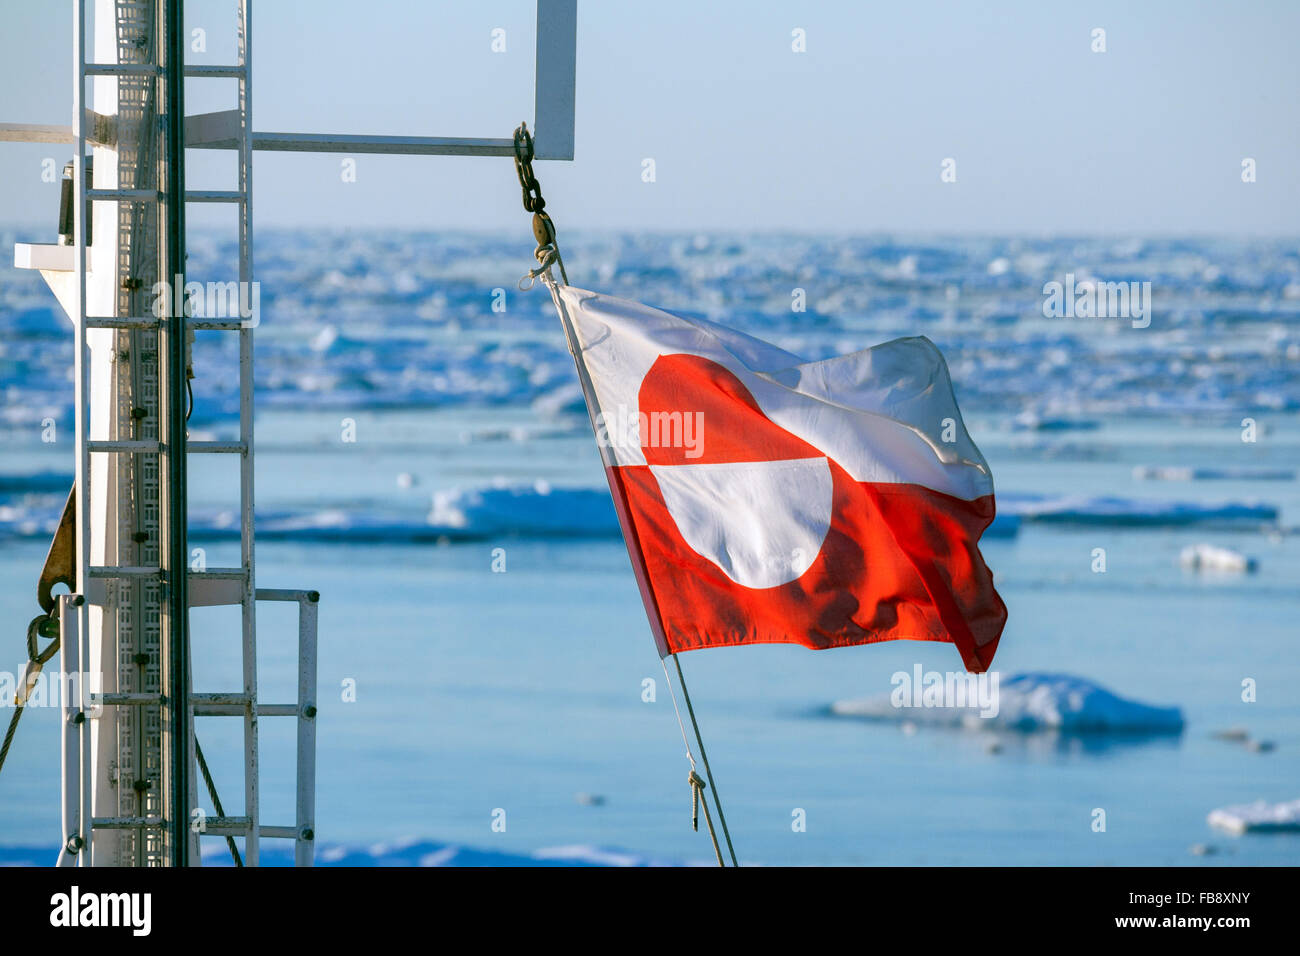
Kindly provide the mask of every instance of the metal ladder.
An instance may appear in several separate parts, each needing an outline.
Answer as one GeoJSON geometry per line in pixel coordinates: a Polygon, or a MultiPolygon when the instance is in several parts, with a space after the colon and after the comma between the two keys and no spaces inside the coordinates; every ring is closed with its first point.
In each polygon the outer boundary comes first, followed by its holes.
{"type": "MultiPolygon", "coordinates": [[[[88,77],[118,77],[119,101],[129,106],[139,93],[140,131],[136,142],[123,135],[123,150],[131,153],[135,174],[147,174],[149,97],[164,74],[157,57],[156,4],[150,0],[115,0],[119,63],[99,64],[86,59],[86,0],[78,0],[75,21],[74,164],[75,397],[77,553],[77,593],[59,597],[63,672],[91,674],[90,608],[101,607],[106,617],[129,607],[129,646],[100,663],[106,669],[114,659],[119,673],[113,690],[96,694],[79,679],[75,699],[63,699],[64,843],[59,865],[94,865],[94,831],[130,831],[130,859],[107,860],[111,864],[161,864],[166,826],[159,784],[167,766],[164,709],[167,703],[159,679],[161,648],[145,639],[145,611],[154,611],[171,578],[184,573],[191,606],[240,605],[241,611],[242,685],[238,691],[189,693],[189,728],[196,716],[234,716],[243,718],[244,814],[237,816],[200,815],[193,771],[186,806],[172,811],[194,816],[189,844],[197,852],[200,836],[243,837],[245,863],[258,865],[260,837],[294,839],[296,865],[313,862],[316,688],[316,592],[255,588],[253,454],[253,321],[240,316],[187,318],[186,329],[233,332],[239,336],[239,439],[234,441],[193,441],[177,451],[160,439],[157,380],[139,357],[153,341],[158,356],[170,322],[139,308],[142,291],[138,276],[121,282],[114,316],[89,315],[87,296],[87,200],[118,203],[120,236],[117,270],[136,271],[141,253],[130,247],[156,218],[138,213],[165,207],[161,162],[152,188],[142,188],[141,177],[118,167],[118,186],[97,189],[84,177],[88,124],[98,132],[106,126],[83,104],[88,77]],[[238,454],[240,461],[241,567],[166,569],[158,545],[159,514],[171,506],[156,475],[171,454],[238,454]],[[256,601],[292,601],[299,604],[298,699],[290,704],[259,703],[256,652],[256,601]],[[262,826],[259,817],[258,718],[289,715],[297,719],[296,821],[293,826],[262,826]],[[88,333],[99,329],[124,338],[131,361],[131,427],[118,418],[115,438],[90,438],[91,354],[88,333]],[[131,497],[132,550],[119,533],[116,549],[136,555],[136,563],[91,565],[90,455],[128,456],[109,476],[129,475],[129,496],[118,484],[119,506],[131,497]],[[117,773],[132,772],[132,794],[117,779],[119,814],[94,816],[92,802],[96,779],[94,721],[108,708],[125,708],[119,729],[117,773]]],[[[238,205],[240,289],[252,288],[250,0],[237,0],[238,62],[232,66],[186,66],[184,76],[233,78],[238,84],[238,109],[185,119],[197,138],[235,139],[238,162],[238,189],[186,191],[184,201],[238,205]]],[[[192,729],[184,751],[194,771],[195,749],[192,729]]],[[[129,132],[119,116],[117,135],[129,132]]]]}

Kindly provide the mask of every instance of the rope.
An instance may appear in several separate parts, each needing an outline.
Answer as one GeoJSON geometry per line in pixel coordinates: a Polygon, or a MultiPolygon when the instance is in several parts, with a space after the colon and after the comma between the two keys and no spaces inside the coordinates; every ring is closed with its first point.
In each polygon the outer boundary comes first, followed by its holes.
{"type": "MultiPolygon", "coordinates": [[[[197,738],[194,737],[195,751],[198,764],[214,806],[217,816],[225,816],[224,811],[216,791],[215,785],[197,738]]],[[[227,834],[226,841],[236,867],[243,867],[244,865],[233,837],[227,834]]]]}
{"type": "MultiPolygon", "coordinates": [[[[692,707],[678,656],[672,654],[690,718],[708,779],[708,786],[712,788],[714,802],[717,808],[732,866],[738,866],[736,857],[723,810],[713,778],[699,728],[692,707]]],[[[699,778],[694,757],[686,733],[681,713],[666,665],[661,659],[673,706],[691,769],[688,779],[693,791],[693,808],[692,821],[693,829],[698,829],[695,808],[705,788],[704,781],[699,778]]],[[[719,865],[725,867],[706,799],[703,803],[706,822],[713,842],[719,865]]]]}
{"type": "Polygon", "coordinates": [[[21,704],[16,704],[14,713],[9,723],[2,745],[0,745],[0,770],[2,770],[25,705],[21,704]]]}
{"type": "MultiPolygon", "coordinates": [[[[733,867],[738,865],[736,857],[725,819],[725,816],[716,785],[714,781],[698,724],[692,706],[678,654],[674,653],[673,658],[696,739],[699,746],[709,786],[712,790],[715,803],[733,867]]],[[[676,710],[676,702],[674,696],[674,706],[676,710]]],[[[680,724],[680,712],[678,718],[680,724]]]]}
{"type": "Polygon", "coordinates": [[[51,621],[57,628],[57,618],[49,614],[42,614],[32,620],[27,629],[28,662],[23,671],[20,680],[21,685],[15,689],[14,704],[14,713],[9,723],[3,742],[0,746],[0,770],[2,770],[6,760],[29,694],[44,665],[59,648],[59,638],[56,630],[50,642],[43,650],[38,647],[38,638],[48,636],[51,621]]]}
{"type": "Polygon", "coordinates": [[[693,768],[687,777],[692,789],[692,829],[698,832],[698,815],[699,809],[702,804],[709,833],[719,867],[725,866],[713,824],[711,818],[707,799],[702,799],[702,795],[706,785],[693,768]]]}

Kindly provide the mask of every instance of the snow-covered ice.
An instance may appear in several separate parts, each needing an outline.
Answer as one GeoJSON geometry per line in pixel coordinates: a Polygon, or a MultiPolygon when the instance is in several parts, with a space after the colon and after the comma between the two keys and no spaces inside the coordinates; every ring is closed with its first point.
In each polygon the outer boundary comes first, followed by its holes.
{"type": "Polygon", "coordinates": [[[1256,571],[1258,564],[1256,559],[1235,550],[1204,543],[1184,547],[1180,554],[1180,563],[1183,567],[1193,570],[1245,573],[1256,571]]]}
{"type": "Polygon", "coordinates": [[[1300,831],[1300,799],[1288,802],[1275,803],[1259,800],[1249,804],[1228,806],[1211,811],[1206,819],[1210,825],[1234,834],[1243,834],[1249,832],[1279,832],[1300,831]]]}
{"type": "Polygon", "coordinates": [[[1230,480],[1283,481],[1295,480],[1296,470],[1284,468],[1228,467],[1150,466],[1134,466],[1133,477],[1138,480],[1184,481],[1230,480]]]}
{"type": "Polygon", "coordinates": [[[1142,526],[1185,526],[1201,524],[1229,525],[1255,525],[1274,523],[1278,517],[1278,509],[1273,505],[1255,501],[1200,502],[1134,498],[1115,496],[1055,495],[1007,492],[998,492],[998,508],[1000,512],[1017,515],[1027,521],[1090,525],[1142,526]]]}
{"type": "Polygon", "coordinates": [[[1147,704],[1122,697],[1085,678],[1065,674],[1026,673],[999,680],[997,695],[997,714],[983,717],[976,701],[962,706],[896,707],[891,695],[834,702],[829,709],[833,715],[864,719],[972,729],[1029,732],[1179,734],[1185,723],[1180,708],[1147,704]]]}

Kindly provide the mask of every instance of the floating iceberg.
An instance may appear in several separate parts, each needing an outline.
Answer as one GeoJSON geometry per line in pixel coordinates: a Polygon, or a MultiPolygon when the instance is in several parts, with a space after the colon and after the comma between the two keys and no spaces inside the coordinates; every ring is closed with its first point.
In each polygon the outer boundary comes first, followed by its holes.
{"type": "Polygon", "coordinates": [[[1210,825],[1234,834],[1243,834],[1247,832],[1279,832],[1300,831],[1300,800],[1273,804],[1261,800],[1248,804],[1231,806],[1213,810],[1206,819],[1210,825]]]}
{"type": "Polygon", "coordinates": [[[1202,480],[1234,480],[1287,481],[1295,479],[1296,473],[1294,469],[1242,467],[1194,467],[1172,466],[1136,466],[1133,470],[1133,477],[1138,480],[1189,481],[1202,480]]]}
{"type": "Polygon", "coordinates": [[[1026,673],[1000,680],[995,692],[996,714],[984,717],[978,700],[959,706],[895,706],[893,693],[860,700],[839,701],[830,706],[832,715],[933,726],[961,727],[976,730],[1029,732],[1052,731],[1070,734],[1180,734],[1185,724],[1180,708],[1149,705],[1120,697],[1088,679],[1069,675],[1026,673]]]}
{"type": "MultiPolygon", "coordinates": [[[[682,862],[650,858],[630,852],[584,845],[562,846],[527,852],[512,853],[420,840],[406,840],[369,845],[324,845],[316,853],[316,865],[362,867],[549,867],[554,866],[623,867],[680,866],[682,862]]],[[[262,865],[292,865],[292,848],[268,848],[262,850],[262,865]]],[[[232,862],[225,848],[215,845],[204,853],[204,865],[228,865],[232,862]]]]}
{"type": "Polygon", "coordinates": [[[1114,496],[1055,496],[1003,492],[998,495],[998,511],[1019,516],[1028,521],[1093,525],[1149,526],[1185,526],[1201,524],[1232,525],[1274,524],[1279,516],[1275,506],[1253,501],[1208,503],[1125,498],[1114,496]]]}
{"type": "MultiPolygon", "coordinates": [[[[502,485],[435,492],[431,510],[426,513],[406,509],[371,507],[328,508],[306,511],[270,511],[262,509],[257,512],[258,539],[344,543],[413,543],[474,540],[505,536],[535,538],[606,537],[619,535],[618,523],[606,489],[551,488],[542,482],[530,485],[502,485]]],[[[190,535],[196,540],[237,540],[239,533],[238,516],[231,511],[209,512],[191,511],[190,535]]],[[[0,514],[0,531],[4,530],[3,514],[0,514]]]]}
{"type": "Polygon", "coordinates": [[[1257,560],[1231,549],[1216,546],[1206,543],[1201,543],[1185,547],[1180,554],[1180,563],[1183,567],[1194,570],[1217,571],[1247,573],[1257,570],[1257,560]]]}
{"type": "Polygon", "coordinates": [[[484,536],[511,534],[525,536],[606,536],[620,533],[617,518],[607,489],[553,487],[544,480],[526,484],[507,484],[501,481],[488,486],[435,492],[428,520],[429,525],[444,529],[450,534],[484,536]]]}

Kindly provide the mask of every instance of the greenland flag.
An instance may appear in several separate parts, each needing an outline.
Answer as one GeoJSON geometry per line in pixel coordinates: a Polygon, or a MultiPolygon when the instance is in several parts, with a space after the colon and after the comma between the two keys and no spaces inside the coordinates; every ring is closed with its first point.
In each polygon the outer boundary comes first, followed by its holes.
{"type": "Polygon", "coordinates": [[[556,291],[624,534],[661,657],[696,648],[772,642],[796,643],[818,649],[904,639],[951,642],[974,673],[990,667],[1007,613],[977,546],[995,514],[993,484],[987,464],[965,430],[943,356],[924,336],[899,339],[849,355],[812,363],[730,328],[562,285],[556,291]]]}

